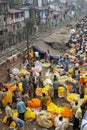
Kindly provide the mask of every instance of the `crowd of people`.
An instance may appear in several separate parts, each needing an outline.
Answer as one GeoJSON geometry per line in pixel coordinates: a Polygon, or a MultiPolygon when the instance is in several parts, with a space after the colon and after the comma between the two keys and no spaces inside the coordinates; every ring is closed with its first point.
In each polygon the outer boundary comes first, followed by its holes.
{"type": "MultiPolygon", "coordinates": [[[[83,99],[85,94],[84,88],[87,87],[87,83],[85,82],[81,82],[81,69],[85,64],[85,70],[86,72],[87,54],[87,30],[86,19],[87,17],[84,17],[84,18],[80,20],[78,24],[76,24],[75,33],[71,34],[71,37],[69,41],[66,45],[66,50],[70,50],[73,46],[75,51],[73,55],[74,57],[72,62],[69,54],[64,56],[64,55],[57,58],[51,59],[51,52],[48,50],[45,52],[43,57],[44,61],[44,62],[48,63],[49,62],[50,64],[49,69],[48,67],[50,73],[53,73],[53,66],[54,64],[60,67],[60,76],[65,75],[69,75],[78,82],[75,83],[77,84],[72,84],[72,88],[70,91],[70,93],[77,93],[79,94],[81,99],[83,99]],[[71,75],[69,72],[69,71],[71,65],[72,71],[71,75]],[[85,52],[85,56],[83,55],[85,52]]],[[[3,106],[2,100],[6,93],[7,93],[8,89],[7,89],[5,84],[4,83],[0,83],[0,107],[2,111],[4,107],[5,109],[5,113],[7,117],[7,126],[8,124],[9,126],[13,119],[14,120],[16,123],[18,130],[24,130],[24,113],[25,113],[28,100],[32,99],[33,98],[38,98],[38,96],[36,92],[36,90],[38,86],[42,88],[44,87],[43,79],[44,79],[42,71],[37,75],[36,74],[32,69],[35,65],[36,61],[40,61],[41,59],[39,52],[33,50],[32,46],[29,53],[29,59],[24,60],[23,63],[26,67],[29,72],[29,77],[27,80],[27,78],[24,74],[22,81],[22,85],[23,89],[22,93],[19,88],[18,83],[16,83],[16,89],[12,95],[12,101],[11,105],[9,102],[5,105],[7,106],[3,106]],[[16,118],[12,119],[12,109],[17,109],[19,116],[16,118]]],[[[82,124],[82,120],[86,111],[87,107],[87,103],[83,103],[80,107],[77,100],[74,106],[71,106],[73,115],[72,114],[71,120],[73,124],[73,130],[82,129],[80,130],[85,130],[86,125],[82,124]]],[[[49,96],[44,93],[42,94],[41,101],[42,110],[46,110],[47,108],[46,104],[45,103],[46,100],[49,99],[51,100],[59,98],[58,91],[59,83],[57,75],[54,75],[52,80],[51,89],[54,93],[52,97],[49,96]]],[[[62,116],[58,116],[58,121],[57,121],[55,130],[64,130],[63,118],[62,116]]],[[[67,90],[67,85],[68,83],[67,82],[63,84],[65,91],[67,90]]]]}

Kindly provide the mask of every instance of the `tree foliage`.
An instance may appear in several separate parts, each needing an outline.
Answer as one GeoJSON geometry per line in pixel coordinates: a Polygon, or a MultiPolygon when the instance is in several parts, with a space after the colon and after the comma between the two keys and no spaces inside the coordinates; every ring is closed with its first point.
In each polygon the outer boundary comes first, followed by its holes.
{"type": "Polygon", "coordinates": [[[35,19],[31,18],[26,18],[25,21],[25,25],[28,30],[32,30],[34,27],[35,23],[35,19]]]}

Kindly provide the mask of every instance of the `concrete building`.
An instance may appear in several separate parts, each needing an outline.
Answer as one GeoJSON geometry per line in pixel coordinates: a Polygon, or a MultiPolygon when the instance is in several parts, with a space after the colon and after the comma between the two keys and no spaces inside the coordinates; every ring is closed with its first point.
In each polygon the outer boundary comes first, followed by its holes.
{"type": "Polygon", "coordinates": [[[7,28],[6,27],[7,22],[8,8],[8,4],[6,0],[0,0],[0,49],[2,50],[4,40],[4,36],[7,32],[7,28]]]}
{"type": "Polygon", "coordinates": [[[36,21],[35,27],[38,33],[38,28],[41,27],[39,28],[45,27],[56,26],[60,21],[64,19],[64,12],[65,12],[67,7],[65,2],[60,2],[60,0],[0,0],[0,37],[0,46],[1,50],[5,49],[10,46],[21,42],[25,40],[26,40],[26,31],[24,29],[25,25],[24,20],[26,18],[34,18],[36,21]]]}

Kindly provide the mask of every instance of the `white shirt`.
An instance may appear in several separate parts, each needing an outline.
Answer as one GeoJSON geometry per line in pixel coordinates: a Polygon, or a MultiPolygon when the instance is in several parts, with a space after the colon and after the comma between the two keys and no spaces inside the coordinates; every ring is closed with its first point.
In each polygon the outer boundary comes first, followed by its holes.
{"type": "Polygon", "coordinates": [[[64,130],[64,125],[63,121],[59,121],[59,118],[57,122],[56,121],[56,126],[55,130],[64,130]]]}
{"type": "Polygon", "coordinates": [[[39,57],[39,52],[35,52],[35,57],[39,57]]]}

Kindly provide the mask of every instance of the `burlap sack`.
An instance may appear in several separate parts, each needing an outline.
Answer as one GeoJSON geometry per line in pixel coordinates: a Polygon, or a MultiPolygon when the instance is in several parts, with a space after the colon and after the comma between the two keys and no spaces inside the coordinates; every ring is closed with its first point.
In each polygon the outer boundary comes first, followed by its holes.
{"type": "Polygon", "coordinates": [[[53,126],[54,122],[54,120],[52,114],[49,113],[44,110],[45,111],[41,111],[37,116],[36,120],[39,126],[40,125],[42,127],[47,128],[51,128],[53,126]]]}

